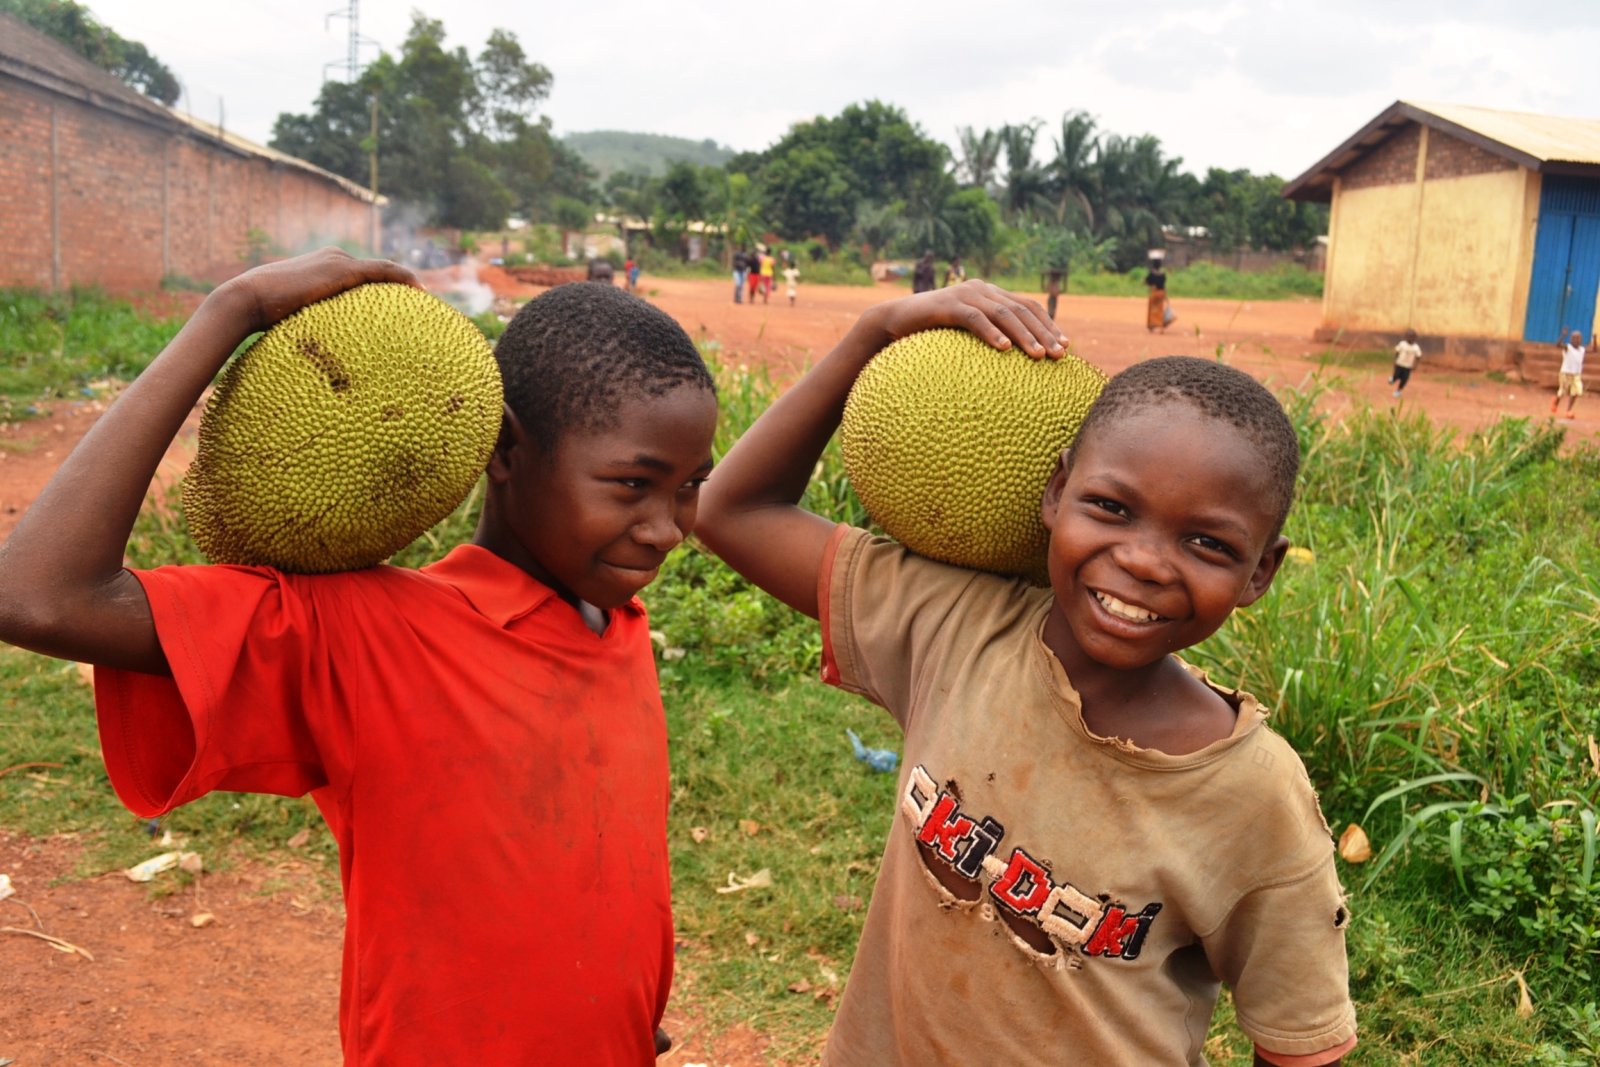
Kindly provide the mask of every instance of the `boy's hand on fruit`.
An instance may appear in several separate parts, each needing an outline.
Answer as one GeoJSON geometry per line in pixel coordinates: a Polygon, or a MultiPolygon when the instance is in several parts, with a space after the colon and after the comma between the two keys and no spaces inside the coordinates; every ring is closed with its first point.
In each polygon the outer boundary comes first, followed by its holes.
{"type": "Polygon", "coordinates": [[[258,266],[221,285],[216,292],[217,298],[230,301],[242,318],[246,334],[266,329],[299,309],[365,283],[390,282],[423,288],[411,271],[392,261],[356,258],[339,248],[328,247],[286,260],[258,266]]]}
{"type": "Polygon", "coordinates": [[[867,314],[876,316],[875,328],[882,333],[882,345],[923,330],[940,327],[965,329],[1000,350],[1014,347],[1032,359],[1059,359],[1066,353],[1066,339],[1037,302],[976,279],[880,305],[867,314]]]}

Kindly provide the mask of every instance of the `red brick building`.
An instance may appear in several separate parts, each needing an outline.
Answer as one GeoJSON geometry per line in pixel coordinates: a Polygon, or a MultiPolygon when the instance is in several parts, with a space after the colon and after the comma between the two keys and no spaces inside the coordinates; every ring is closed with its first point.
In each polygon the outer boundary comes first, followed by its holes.
{"type": "Polygon", "coordinates": [[[217,281],[239,272],[252,237],[286,253],[335,242],[371,248],[382,199],[346,179],[161,106],[45,35],[8,16],[0,15],[0,285],[48,289],[93,285],[114,292],[156,288],[167,275],[217,281]]]}

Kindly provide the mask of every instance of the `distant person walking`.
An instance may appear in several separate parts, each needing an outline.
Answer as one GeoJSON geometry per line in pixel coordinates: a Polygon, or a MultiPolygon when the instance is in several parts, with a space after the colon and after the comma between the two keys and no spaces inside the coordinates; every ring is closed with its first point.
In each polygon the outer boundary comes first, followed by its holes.
{"type": "Polygon", "coordinates": [[[764,249],[764,245],[758,244],[748,257],[747,291],[748,303],[754,304],[760,288],[760,267],[764,249]]]}
{"type": "Polygon", "coordinates": [[[1158,257],[1151,257],[1148,272],[1143,282],[1149,290],[1147,302],[1147,330],[1154,331],[1159,330],[1164,333],[1166,326],[1177,317],[1171,313],[1166,290],[1167,278],[1163,268],[1163,260],[1158,257]]]}
{"type": "Polygon", "coordinates": [[[776,260],[769,250],[763,249],[760,255],[759,267],[761,288],[763,303],[770,303],[770,295],[774,287],[776,268],[776,260]]]}
{"type": "Polygon", "coordinates": [[[637,292],[640,267],[637,260],[631,256],[624,262],[625,284],[625,290],[631,293],[637,292]]]}
{"type": "Polygon", "coordinates": [[[1408,382],[1412,371],[1421,355],[1421,348],[1417,342],[1418,336],[1414,329],[1408,329],[1401,341],[1397,343],[1394,350],[1395,354],[1393,369],[1387,384],[1394,386],[1393,397],[1400,398],[1408,382]]]}
{"type": "Polygon", "coordinates": [[[797,297],[797,285],[800,273],[797,267],[792,262],[782,270],[782,274],[786,284],[788,302],[791,307],[795,305],[797,297]]]}
{"type": "Polygon", "coordinates": [[[948,287],[954,284],[958,285],[966,280],[966,273],[961,262],[961,257],[958,255],[951,258],[944,275],[943,287],[948,287]]]}
{"type": "Polygon", "coordinates": [[[743,302],[743,295],[748,272],[748,257],[743,249],[739,249],[734,252],[731,262],[733,285],[733,302],[739,304],[743,302]]]}
{"type": "Polygon", "coordinates": [[[1560,400],[1565,395],[1568,399],[1567,411],[1563,417],[1567,419],[1575,419],[1574,409],[1576,400],[1583,392],[1582,376],[1585,354],[1581,333],[1577,330],[1573,330],[1564,348],[1556,395],[1552,402],[1550,413],[1552,417],[1556,415],[1560,400]]]}
{"type": "Polygon", "coordinates": [[[1042,278],[1042,287],[1047,298],[1047,314],[1053,323],[1056,318],[1059,297],[1062,290],[1065,271],[1059,268],[1051,268],[1046,271],[1042,278]]]}
{"type": "Polygon", "coordinates": [[[919,293],[931,291],[935,288],[935,275],[934,252],[929,248],[915,265],[912,272],[912,283],[913,293],[919,293]]]}

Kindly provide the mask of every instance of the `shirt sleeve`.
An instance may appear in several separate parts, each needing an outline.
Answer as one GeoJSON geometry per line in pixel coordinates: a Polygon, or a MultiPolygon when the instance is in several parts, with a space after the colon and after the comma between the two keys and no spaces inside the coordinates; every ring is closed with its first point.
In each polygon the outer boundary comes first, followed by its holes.
{"type": "Polygon", "coordinates": [[[981,577],[975,572],[945,565],[916,555],[898,543],[843,524],[834,531],[819,577],[819,613],[823,631],[823,679],[839,688],[865,696],[889,710],[904,728],[918,676],[928,663],[953,653],[949,646],[959,628],[946,625],[964,609],[964,595],[981,577]]]}
{"type": "Polygon", "coordinates": [[[1325,861],[1307,874],[1286,882],[1256,888],[1240,900],[1218,929],[1201,939],[1220,978],[1232,987],[1239,1025],[1271,1062],[1274,1056],[1295,1064],[1294,1058],[1326,1054],[1325,1058],[1298,1062],[1329,1062],[1353,1046],[1356,1030],[1355,1012],[1349,996],[1345,931],[1351,916],[1336,874],[1331,846],[1325,861]]]}
{"type": "Polygon", "coordinates": [[[308,712],[322,705],[347,706],[323,699],[337,685],[312,601],[286,577],[266,567],[184,566],[134,572],[145,592],[172,677],[103,668],[95,671],[96,706],[104,759],[119,800],[141,817],[157,816],[216,789],[297,796],[328,783],[323,756],[332,736],[342,731],[338,721],[321,725],[325,736],[315,737],[308,712]]]}

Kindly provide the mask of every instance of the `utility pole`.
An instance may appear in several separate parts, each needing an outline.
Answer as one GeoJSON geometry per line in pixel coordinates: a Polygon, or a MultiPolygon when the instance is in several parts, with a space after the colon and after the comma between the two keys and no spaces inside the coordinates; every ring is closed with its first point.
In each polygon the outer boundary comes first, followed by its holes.
{"type": "MultiPolygon", "coordinates": [[[[349,0],[344,10],[329,13],[325,18],[325,29],[333,19],[344,19],[347,23],[347,53],[344,61],[335,61],[324,64],[323,77],[325,83],[330,69],[343,71],[347,83],[355,84],[361,72],[359,53],[362,45],[374,45],[378,42],[362,36],[359,31],[359,0],[349,0]]],[[[377,150],[378,128],[378,97],[375,90],[371,96],[371,120],[369,136],[364,146],[369,154],[369,186],[373,201],[370,208],[369,247],[373,254],[381,254],[379,209],[377,204],[378,192],[378,171],[377,150]]]]}

